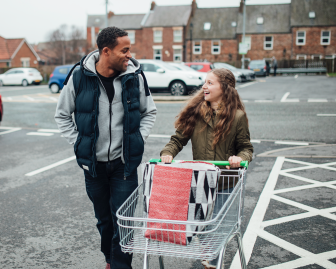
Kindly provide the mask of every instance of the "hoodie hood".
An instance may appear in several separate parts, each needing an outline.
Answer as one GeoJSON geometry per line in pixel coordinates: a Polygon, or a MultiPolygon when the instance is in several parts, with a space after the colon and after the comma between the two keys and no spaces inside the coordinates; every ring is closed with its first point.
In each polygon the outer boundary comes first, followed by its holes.
{"type": "MultiPolygon", "coordinates": [[[[100,57],[98,49],[90,53],[85,57],[83,57],[80,63],[80,64],[84,71],[86,75],[90,76],[94,75],[98,75],[97,74],[95,66],[97,62],[98,62],[100,57]]],[[[126,74],[133,73],[140,68],[140,63],[136,60],[133,58],[131,58],[128,63],[127,70],[121,73],[120,73],[119,77],[124,75],[126,74]]]]}

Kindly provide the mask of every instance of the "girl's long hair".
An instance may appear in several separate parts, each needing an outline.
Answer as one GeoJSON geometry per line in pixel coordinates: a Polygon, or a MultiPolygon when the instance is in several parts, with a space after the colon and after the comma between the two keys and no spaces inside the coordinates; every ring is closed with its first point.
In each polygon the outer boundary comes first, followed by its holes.
{"type": "MultiPolygon", "coordinates": [[[[222,68],[220,69],[215,69],[208,72],[213,73],[217,78],[220,84],[222,92],[222,100],[217,109],[217,113],[219,120],[214,129],[213,149],[220,140],[225,140],[231,129],[237,109],[241,110],[244,112],[247,122],[247,118],[245,108],[235,87],[236,82],[233,73],[227,69],[222,68]]],[[[179,114],[175,123],[175,128],[182,130],[183,135],[189,137],[193,134],[196,123],[197,120],[204,119],[207,123],[213,118],[213,111],[209,102],[204,100],[204,92],[202,88],[188,103],[184,109],[179,114]]],[[[205,130],[205,126],[201,131],[205,130]]]]}

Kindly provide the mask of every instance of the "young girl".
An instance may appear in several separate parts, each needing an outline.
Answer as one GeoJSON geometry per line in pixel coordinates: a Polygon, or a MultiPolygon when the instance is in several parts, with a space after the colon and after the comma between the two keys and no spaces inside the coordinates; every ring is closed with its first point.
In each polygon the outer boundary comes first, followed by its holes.
{"type": "MultiPolygon", "coordinates": [[[[179,153],[191,138],[193,157],[194,160],[212,160],[229,161],[230,165],[227,169],[239,167],[241,161],[252,161],[253,146],[250,141],[250,135],[248,127],[248,121],[244,106],[235,87],[235,78],[231,71],[223,68],[212,70],[207,74],[206,81],[201,90],[192,98],[184,109],[180,113],[175,123],[176,134],[172,136],[169,142],[160,153],[162,162],[171,162],[174,157],[179,153]]],[[[232,192],[235,182],[219,182],[218,189],[232,192]]],[[[202,261],[206,268],[216,268],[217,260],[211,261],[202,261]]],[[[225,201],[216,201],[214,213],[221,208],[225,201]]]]}

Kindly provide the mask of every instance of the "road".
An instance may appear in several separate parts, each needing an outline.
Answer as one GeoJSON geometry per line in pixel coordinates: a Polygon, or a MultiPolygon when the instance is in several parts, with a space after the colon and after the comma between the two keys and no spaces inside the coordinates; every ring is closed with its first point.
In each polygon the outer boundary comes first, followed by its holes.
{"type": "MultiPolygon", "coordinates": [[[[336,164],[335,135],[336,113],[336,79],[319,76],[262,78],[252,83],[238,84],[237,89],[246,106],[252,140],[255,150],[253,162],[249,166],[245,197],[245,213],[242,228],[244,234],[244,245],[249,268],[336,268],[336,221],[335,176],[336,164]]],[[[73,157],[73,150],[59,134],[53,117],[58,96],[50,94],[46,86],[25,87],[1,87],[0,92],[4,100],[4,119],[0,128],[0,188],[1,218],[0,263],[2,268],[104,268],[103,257],[99,250],[99,241],[92,207],[85,192],[82,172],[73,157]]],[[[143,160],[159,156],[160,151],[174,131],[174,118],[183,106],[184,102],[157,102],[158,114],[152,133],[147,142],[143,160]]],[[[165,258],[166,268],[203,268],[199,261],[185,259],[165,258]]],[[[225,259],[225,265],[230,265],[236,250],[236,243],[230,243],[225,259]]],[[[191,159],[191,148],[189,144],[179,155],[177,159],[191,159]]],[[[135,255],[133,268],[141,268],[142,256],[135,255]]],[[[150,261],[151,268],[158,268],[157,258],[150,261]]],[[[230,268],[238,268],[234,260],[230,268]]]]}

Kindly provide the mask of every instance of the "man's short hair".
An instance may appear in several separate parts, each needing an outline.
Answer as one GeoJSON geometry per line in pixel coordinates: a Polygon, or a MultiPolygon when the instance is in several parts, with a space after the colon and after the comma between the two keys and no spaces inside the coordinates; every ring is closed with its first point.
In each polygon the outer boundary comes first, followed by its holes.
{"type": "Polygon", "coordinates": [[[118,38],[119,37],[128,36],[128,33],[125,31],[119,28],[115,27],[106,27],[108,28],[104,28],[99,34],[97,38],[97,44],[99,51],[100,55],[104,47],[107,47],[111,49],[111,50],[118,45],[117,37],[118,38]]]}

